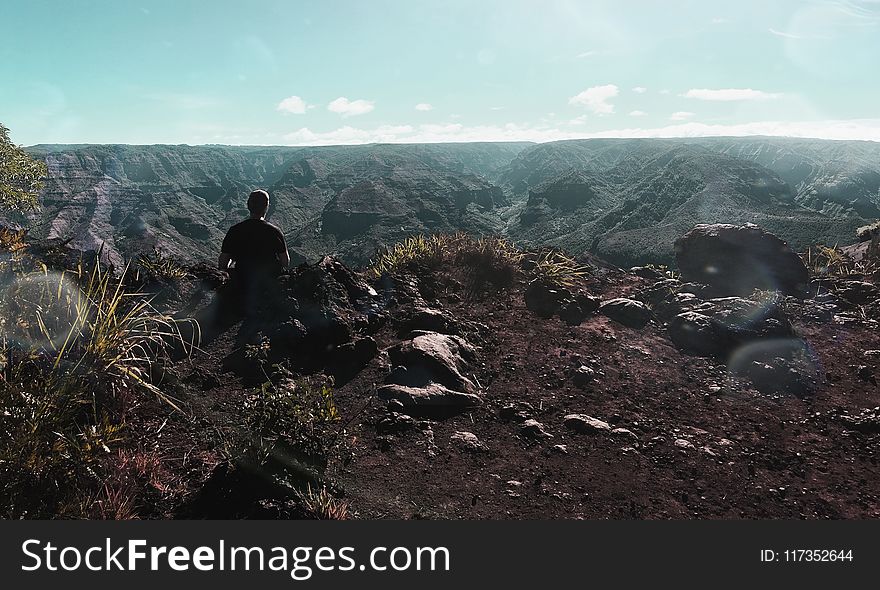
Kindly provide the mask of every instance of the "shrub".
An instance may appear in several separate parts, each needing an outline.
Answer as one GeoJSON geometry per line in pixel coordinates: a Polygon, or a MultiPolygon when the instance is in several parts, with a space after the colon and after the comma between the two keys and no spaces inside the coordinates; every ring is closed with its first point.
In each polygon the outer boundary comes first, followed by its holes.
{"type": "Polygon", "coordinates": [[[433,272],[442,271],[448,275],[459,275],[472,293],[481,291],[490,285],[499,288],[506,288],[513,284],[523,254],[508,241],[498,237],[487,237],[475,238],[463,233],[437,234],[426,237],[422,235],[411,237],[380,252],[367,270],[374,277],[412,272],[433,272]]]}
{"type": "Polygon", "coordinates": [[[33,159],[21,148],[12,143],[9,137],[9,131],[4,125],[0,124],[0,207],[8,209],[26,211],[38,208],[38,194],[44,185],[43,179],[47,176],[47,168],[44,162],[33,159]]]}
{"type": "Polygon", "coordinates": [[[394,274],[407,270],[412,270],[417,266],[425,266],[431,268],[436,268],[446,259],[453,236],[443,235],[438,234],[427,237],[420,235],[409,237],[381,251],[370,265],[367,271],[374,276],[378,277],[384,274],[394,274]]]}
{"type": "Polygon", "coordinates": [[[560,251],[553,249],[540,254],[532,266],[531,271],[535,278],[547,284],[559,287],[572,287],[581,279],[589,274],[589,269],[585,266],[579,265],[574,259],[560,251]]]}
{"type": "Polygon", "coordinates": [[[818,245],[809,249],[800,256],[813,276],[847,276],[855,274],[870,274],[880,269],[880,265],[874,257],[867,256],[860,260],[856,260],[851,256],[836,246],[831,247],[823,245],[818,245]]]}
{"type": "Polygon", "coordinates": [[[334,497],[325,486],[316,492],[310,484],[305,491],[300,491],[297,495],[300,503],[304,511],[313,518],[319,520],[348,520],[348,505],[334,497]]]}
{"type": "Polygon", "coordinates": [[[94,496],[94,490],[102,487],[105,468],[113,448],[120,445],[125,435],[125,412],[145,394],[152,395],[177,410],[179,405],[151,380],[172,346],[178,343],[191,350],[195,342],[183,342],[178,322],[155,311],[141,295],[124,291],[125,273],[116,279],[97,264],[89,273],[80,268],[70,272],[54,273],[47,270],[15,276],[5,290],[0,315],[3,373],[0,386],[0,496],[10,517],[58,515],[77,516],[86,508],[82,497],[94,496]]]}
{"type": "Polygon", "coordinates": [[[150,278],[161,280],[180,280],[185,278],[190,275],[187,270],[175,260],[169,256],[165,256],[158,249],[154,249],[151,255],[141,256],[138,260],[138,265],[150,278]]]}

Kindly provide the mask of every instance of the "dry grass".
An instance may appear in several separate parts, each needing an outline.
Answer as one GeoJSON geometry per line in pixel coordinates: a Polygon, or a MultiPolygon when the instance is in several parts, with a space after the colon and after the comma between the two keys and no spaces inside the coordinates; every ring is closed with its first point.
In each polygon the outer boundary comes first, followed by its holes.
{"type": "Polygon", "coordinates": [[[579,264],[572,258],[559,250],[550,250],[540,254],[531,269],[533,277],[551,285],[569,288],[590,274],[588,268],[579,264]]]}
{"type": "Polygon", "coordinates": [[[871,256],[867,256],[861,260],[856,260],[835,245],[831,247],[823,245],[818,245],[809,249],[800,256],[812,275],[819,277],[844,277],[854,275],[868,275],[880,270],[880,261],[871,256]]]}
{"type": "Polygon", "coordinates": [[[497,237],[485,237],[475,238],[464,233],[425,235],[413,236],[380,252],[368,269],[368,274],[375,278],[385,275],[394,275],[409,272],[420,274],[443,272],[448,276],[457,275],[464,280],[469,291],[474,295],[490,287],[501,289],[510,287],[513,283],[524,254],[505,239],[497,237]]]}
{"type": "Polygon", "coordinates": [[[189,276],[189,272],[186,269],[170,256],[165,256],[159,249],[154,249],[151,255],[141,256],[138,260],[138,267],[153,278],[163,280],[180,280],[189,276]]]}
{"type": "Polygon", "coordinates": [[[312,486],[308,486],[306,490],[297,494],[301,505],[304,510],[315,519],[320,520],[347,520],[349,516],[348,505],[334,497],[325,487],[318,491],[313,490],[312,486]]]}
{"type": "Polygon", "coordinates": [[[7,516],[79,516],[84,507],[83,497],[93,497],[93,490],[102,488],[112,453],[125,439],[125,413],[148,395],[162,400],[170,409],[180,410],[178,403],[152,381],[174,344],[190,350],[196,342],[184,342],[178,322],[157,312],[141,294],[125,292],[125,274],[116,278],[96,264],[94,268],[54,273],[43,267],[40,271],[13,276],[5,288],[0,313],[0,334],[2,338],[2,378],[0,384],[0,493],[7,516]]]}

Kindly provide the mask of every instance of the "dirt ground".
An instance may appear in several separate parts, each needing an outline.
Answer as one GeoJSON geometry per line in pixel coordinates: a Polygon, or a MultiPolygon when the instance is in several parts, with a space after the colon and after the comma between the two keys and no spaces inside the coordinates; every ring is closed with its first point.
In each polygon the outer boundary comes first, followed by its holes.
{"type": "MultiPolygon", "coordinates": [[[[381,353],[349,381],[338,386],[334,394],[344,428],[346,459],[334,468],[334,490],[348,506],[350,517],[369,519],[600,519],[875,518],[880,516],[880,475],[877,431],[854,428],[842,418],[880,406],[880,393],[873,378],[878,358],[864,351],[880,349],[880,338],[875,321],[817,322],[791,310],[793,326],[818,358],[819,388],[808,398],[763,394],[729,377],[724,363],[679,353],[657,321],[642,329],[630,329],[597,314],[573,328],[556,318],[541,319],[525,309],[522,283],[501,295],[474,300],[446,291],[428,303],[462,321],[483,323],[474,376],[482,391],[483,404],[471,411],[442,420],[419,420],[401,432],[387,433],[377,426],[390,412],[375,394],[388,372],[387,357],[381,353]],[[564,415],[587,414],[622,430],[580,435],[563,426],[564,415]],[[583,364],[596,370],[596,379],[586,387],[573,384],[574,370],[583,364]],[[524,419],[538,420],[550,436],[539,439],[522,430],[524,419]],[[459,432],[473,433],[478,441],[475,449],[456,439],[459,432]]],[[[235,345],[235,325],[179,369],[185,385],[199,392],[189,397],[193,419],[142,408],[137,419],[143,427],[160,430],[156,438],[178,492],[157,503],[152,517],[189,516],[172,503],[197,493],[225,457],[217,441],[236,436],[245,399],[255,391],[223,368],[223,358],[235,345]]],[[[636,292],[650,283],[633,275],[613,273],[592,281],[588,289],[605,299],[636,292]]],[[[380,351],[401,341],[390,323],[375,334],[380,351]]]]}

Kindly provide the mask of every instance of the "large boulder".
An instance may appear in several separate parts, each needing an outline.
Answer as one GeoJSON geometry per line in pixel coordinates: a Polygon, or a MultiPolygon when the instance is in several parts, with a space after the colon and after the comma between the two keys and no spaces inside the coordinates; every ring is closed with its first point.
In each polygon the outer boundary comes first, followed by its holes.
{"type": "Polygon", "coordinates": [[[600,305],[598,311],[602,314],[619,323],[632,328],[643,328],[652,319],[653,315],[651,309],[642,302],[626,298],[616,298],[604,302],[600,305]]]}
{"type": "Polygon", "coordinates": [[[684,281],[694,282],[706,285],[712,296],[749,295],[756,289],[780,292],[797,296],[804,296],[809,279],[809,273],[802,260],[783,240],[753,224],[739,226],[727,224],[700,224],[674,242],[676,259],[684,281]]]}
{"type": "Polygon", "coordinates": [[[402,371],[394,371],[390,377],[397,384],[415,387],[422,387],[432,383],[438,383],[455,390],[474,394],[477,389],[473,382],[466,376],[471,370],[471,365],[476,359],[476,351],[467,341],[460,337],[431,332],[427,332],[389,349],[389,358],[392,364],[406,369],[402,371]]]}

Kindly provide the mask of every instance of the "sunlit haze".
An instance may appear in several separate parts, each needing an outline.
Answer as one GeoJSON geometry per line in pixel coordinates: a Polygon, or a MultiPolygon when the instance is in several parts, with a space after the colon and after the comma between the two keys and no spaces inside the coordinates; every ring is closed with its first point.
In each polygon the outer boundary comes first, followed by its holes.
{"type": "Polygon", "coordinates": [[[153,143],[297,145],[498,140],[544,141],[587,137],[656,137],[765,134],[824,138],[880,140],[880,80],[876,74],[880,45],[880,1],[866,1],[580,1],[455,1],[430,3],[406,1],[146,1],[142,2],[6,0],[0,6],[0,79],[0,116],[17,143],[153,143]]]}

